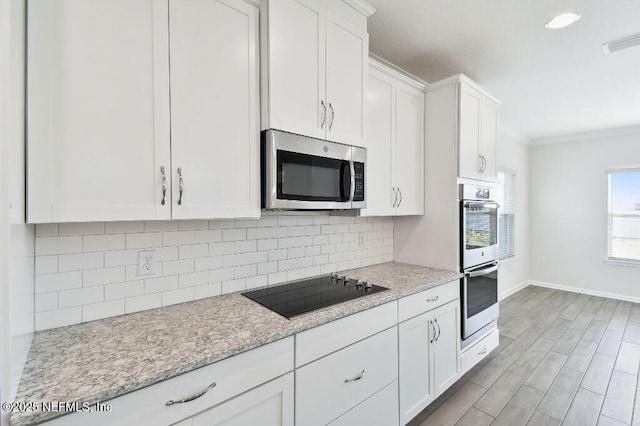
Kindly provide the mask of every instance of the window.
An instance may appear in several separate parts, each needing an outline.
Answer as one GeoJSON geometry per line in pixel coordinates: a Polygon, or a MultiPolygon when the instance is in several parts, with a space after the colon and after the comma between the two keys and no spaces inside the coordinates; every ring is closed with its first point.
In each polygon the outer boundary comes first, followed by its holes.
{"type": "Polygon", "coordinates": [[[640,262],[640,169],[634,170],[608,171],[608,259],[615,261],[625,261],[640,262]]]}
{"type": "Polygon", "coordinates": [[[515,256],[515,247],[514,238],[515,228],[514,224],[515,220],[515,173],[504,172],[500,172],[498,181],[500,192],[498,215],[498,236],[499,258],[502,259],[515,256]]]}

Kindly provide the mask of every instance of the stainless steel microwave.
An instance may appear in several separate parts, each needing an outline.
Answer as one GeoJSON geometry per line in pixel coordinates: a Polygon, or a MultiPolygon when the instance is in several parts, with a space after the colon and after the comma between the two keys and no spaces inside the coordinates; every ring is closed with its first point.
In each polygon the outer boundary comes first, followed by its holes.
{"type": "Polygon", "coordinates": [[[262,185],[262,208],[269,210],[325,210],[358,209],[366,207],[365,193],[366,149],[270,129],[262,132],[261,139],[262,185]]]}

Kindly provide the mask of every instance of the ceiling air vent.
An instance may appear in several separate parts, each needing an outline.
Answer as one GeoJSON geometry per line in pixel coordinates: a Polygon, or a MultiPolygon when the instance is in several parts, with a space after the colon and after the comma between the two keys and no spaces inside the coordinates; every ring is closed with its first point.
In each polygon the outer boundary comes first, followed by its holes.
{"type": "Polygon", "coordinates": [[[640,33],[606,43],[602,45],[603,50],[605,54],[616,52],[625,49],[640,45],[640,33]]]}

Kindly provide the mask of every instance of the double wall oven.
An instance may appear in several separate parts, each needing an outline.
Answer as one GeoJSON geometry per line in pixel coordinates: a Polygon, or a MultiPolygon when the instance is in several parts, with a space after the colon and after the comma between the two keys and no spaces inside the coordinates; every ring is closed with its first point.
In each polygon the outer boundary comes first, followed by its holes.
{"type": "Polygon", "coordinates": [[[460,208],[461,270],[464,275],[461,280],[462,326],[462,347],[465,347],[483,335],[483,331],[491,328],[495,325],[498,315],[498,267],[497,211],[498,207],[496,190],[494,188],[467,184],[460,184],[460,208]]]}

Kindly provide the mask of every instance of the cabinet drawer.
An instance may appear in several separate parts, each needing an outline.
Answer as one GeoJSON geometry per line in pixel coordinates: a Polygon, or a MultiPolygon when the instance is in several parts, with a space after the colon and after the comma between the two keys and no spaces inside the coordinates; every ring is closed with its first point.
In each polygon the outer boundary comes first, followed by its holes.
{"type": "Polygon", "coordinates": [[[281,375],[293,369],[293,336],[240,354],[108,401],[112,408],[109,412],[76,413],[56,418],[46,425],[119,425],[142,424],[167,425],[187,418],[281,375]],[[213,383],[217,385],[200,397],[189,402],[165,405],[167,401],[187,398],[201,392],[213,383]]]}
{"type": "Polygon", "coordinates": [[[296,425],[325,425],[340,416],[384,387],[397,379],[398,360],[397,327],[393,327],[296,370],[296,425]],[[361,374],[361,378],[356,380],[361,374]]]}
{"type": "Polygon", "coordinates": [[[296,367],[299,367],[337,350],[347,346],[395,325],[397,316],[397,304],[395,301],[360,312],[303,332],[296,335],[296,367]]]}
{"type": "Polygon", "coordinates": [[[401,322],[427,311],[431,310],[458,298],[460,290],[459,285],[459,281],[457,280],[405,297],[399,300],[398,315],[398,322],[401,322]]]}
{"type": "Polygon", "coordinates": [[[356,425],[379,426],[397,426],[399,421],[398,410],[398,382],[394,381],[378,392],[331,423],[329,426],[351,426],[356,425]]]}
{"type": "Polygon", "coordinates": [[[465,350],[461,355],[461,374],[465,373],[483,359],[494,349],[499,345],[499,330],[495,329],[480,340],[465,350]]]}

